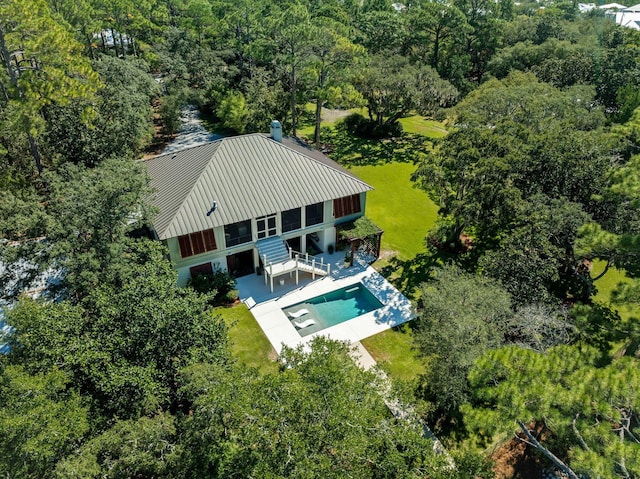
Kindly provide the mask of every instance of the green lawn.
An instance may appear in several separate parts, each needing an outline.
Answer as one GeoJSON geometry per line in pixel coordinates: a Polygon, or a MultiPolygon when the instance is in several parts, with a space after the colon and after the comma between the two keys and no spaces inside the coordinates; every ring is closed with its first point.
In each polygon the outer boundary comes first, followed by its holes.
{"type": "Polygon", "coordinates": [[[401,123],[405,132],[422,135],[432,138],[439,138],[444,137],[447,133],[447,131],[441,123],[434,120],[430,120],[419,115],[415,115],[413,116],[400,119],[400,123],[401,123]]]}
{"type": "Polygon", "coordinates": [[[220,307],[215,310],[215,314],[220,314],[229,328],[229,335],[230,339],[232,356],[245,365],[250,367],[254,367],[264,372],[273,372],[277,370],[278,366],[275,360],[278,356],[251,313],[246,306],[243,304],[231,307],[220,307]]]}
{"type": "MultiPolygon", "coordinates": [[[[424,279],[432,263],[425,261],[426,254],[425,239],[426,232],[435,222],[437,215],[437,207],[422,190],[414,188],[410,178],[415,168],[415,164],[393,162],[377,166],[355,166],[349,170],[375,188],[367,194],[366,215],[384,230],[382,238],[382,257],[373,267],[384,270],[384,274],[402,291],[411,297],[414,287],[424,279]]],[[[412,380],[424,372],[424,360],[417,357],[410,328],[406,327],[386,331],[361,341],[376,361],[382,364],[393,379],[412,380]]]]}
{"type": "Polygon", "coordinates": [[[405,325],[399,328],[386,331],[365,339],[361,341],[367,350],[388,373],[392,378],[407,381],[411,381],[421,374],[425,372],[425,366],[424,359],[418,357],[414,344],[413,335],[411,329],[405,325]]]}
{"type": "MultiPolygon", "coordinates": [[[[631,281],[626,275],[624,271],[614,268],[610,268],[604,276],[595,282],[597,289],[597,293],[593,300],[602,304],[612,306],[612,308],[618,311],[623,320],[633,317],[640,318],[640,306],[627,304],[615,305],[611,305],[611,294],[620,283],[626,283],[631,281]]],[[[601,273],[605,267],[605,261],[598,260],[593,262],[592,269],[592,276],[594,277],[601,273]]]]}
{"type": "Polygon", "coordinates": [[[382,249],[396,253],[401,260],[408,260],[425,251],[425,236],[428,229],[432,227],[437,217],[437,207],[428,197],[424,191],[414,188],[410,178],[416,167],[411,163],[393,162],[377,166],[354,166],[349,170],[376,189],[367,193],[366,215],[385,231],[382,237],[382,249]]]}

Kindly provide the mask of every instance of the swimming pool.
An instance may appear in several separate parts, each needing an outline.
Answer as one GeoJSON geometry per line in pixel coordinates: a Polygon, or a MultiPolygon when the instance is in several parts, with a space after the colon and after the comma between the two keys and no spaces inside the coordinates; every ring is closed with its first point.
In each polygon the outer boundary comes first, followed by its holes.
{"type": "Polygon", "coordinates": [[[302,337],[341,323],[375,310],[384,305],[361,283],[356,283],[337,290],[318,296],[282,309],[302,337]]]}

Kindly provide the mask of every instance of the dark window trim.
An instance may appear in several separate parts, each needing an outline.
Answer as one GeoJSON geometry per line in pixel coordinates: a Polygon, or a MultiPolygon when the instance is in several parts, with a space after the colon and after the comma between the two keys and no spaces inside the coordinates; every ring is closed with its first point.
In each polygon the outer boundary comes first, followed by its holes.
{"type": "Polygon", "coordinates": [[[362,212],[361,211],[360,194],[356,194],[336,199],[333,200],[334,212],[334,218],[338,218],[362,212]]]}
{"type": "Polygon", "coordinates": [[[178,241],[181,257],[185,258],[206,252],[216,250],[217,246],[215,240],[215,235],[213,229],[209,229],[207,230],[201,231],[194,233],[179,236],[178,241]]]}

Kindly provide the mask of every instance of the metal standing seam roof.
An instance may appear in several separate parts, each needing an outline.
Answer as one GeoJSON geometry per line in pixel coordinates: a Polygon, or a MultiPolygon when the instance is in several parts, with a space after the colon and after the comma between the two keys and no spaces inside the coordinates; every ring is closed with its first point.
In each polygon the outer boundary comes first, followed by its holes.
{"type": "Polygon", "coordinates": [[[213,142],[176,152],[155,157],[144,162],[151,178],[151,185],[155,192],[151,200],[159,211],[153,226],[161,240],[238,222],[299,207],[368,191],[373,188],[322,154],[294,138],[284,138],[281,144],[262,134],[250,134],[241,136],[224,138],[213,142]],[[209,217],[205,214],[211,209],[213,201],[217,201],[217,208],[209,217]]]}

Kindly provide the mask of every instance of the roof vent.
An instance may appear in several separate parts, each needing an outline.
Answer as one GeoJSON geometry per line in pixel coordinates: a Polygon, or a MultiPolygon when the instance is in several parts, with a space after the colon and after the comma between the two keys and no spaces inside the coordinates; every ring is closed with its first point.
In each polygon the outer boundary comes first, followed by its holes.
{"type": "Polygon", "coordinates": [[[271,122],[270,129],[270,135],[273,140],[281,143],[282,141],[282,128],[281,124],[278,120],[274,120],[271,122]]]}
{"type": "Polygon", "coordinates": [[[211,208],[206,214],[207,218],[208,217],[213,213],[216,211],[217,207],[217,201],[214,200],[212,203],[212,207],[211,208]]]}

